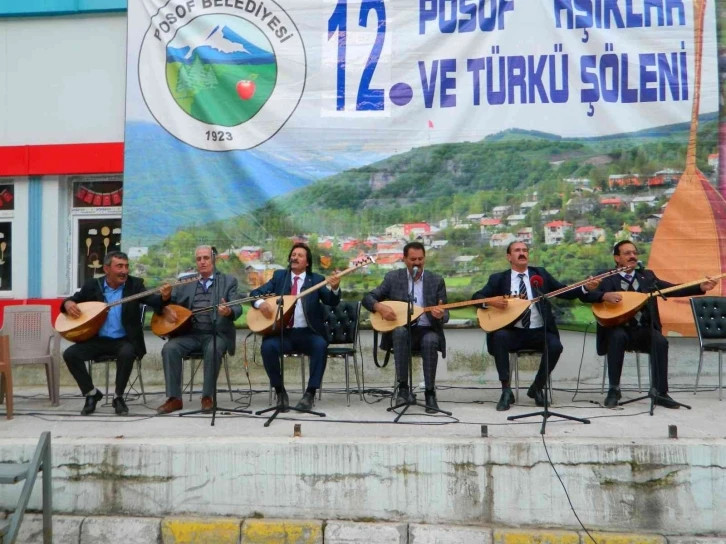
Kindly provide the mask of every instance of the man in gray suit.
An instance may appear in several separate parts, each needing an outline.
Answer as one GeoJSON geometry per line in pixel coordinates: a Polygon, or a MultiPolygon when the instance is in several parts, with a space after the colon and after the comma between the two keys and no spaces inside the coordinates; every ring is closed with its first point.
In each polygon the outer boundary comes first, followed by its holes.
{"type": "MultiPolygon", "coordinates": [[[[236,334],[234,322],[242,313],[241,304],[223,305],[227,301],[238,300],[236,277],[215,272],[215,255],[211,246],[199,246],[195,253],[197,270],[200,276],[199,281],[181,286],[173,291],[170,303],[182,306],[193,311],[218,305],[216,325],[216,353],[214,353],[212,311],[200,312],[194,315],[190,333],[171,338],[162,348],[162,355],[166,386],[167,401],[156,410],[160,413],[169,413],[182,409],[182,359],[193,352],[202,352],[204,359],[204,370],[203,393],[201,404],[202,411],[207,412],[213,409],[213,396],[224,352],[234,355],[236,343],[236,334]]],[[[177,320],[172,309],[167,307],[163,310],[171,320],[177,320]]]]}
{"type": "MultiPolygon", "coordinates": [[[[384,301],[408,301],[413,283],[414,304],[423,307],[446,303],[447,299],[445,283],[442,277],[426,270],[424,274],[425,248],[420,242],[410,242],[403,247],[405,268],[388,272],[380,285],[364,297],[363,306],[371,312],[375,312],[385,319],[393,322],[396,318],[396,313],[384,301]]],[[[435,391],[435,378],[439,351],[445,358],[446,346],[443,325],[449,318],[449,312],[436,308],[430,312],[424,313],[411,327],[411,350],[420,350],[423,362],[426,411],[434,414],[438,409],[435,391]]],[[[397,405],[416,400],[408,387],[408,371],[410,356],[408,344],[409,338],[406,327],[397,327],[389,335],[385,335],[380,346],[389,350],[392,343],[398,383],[397,405]]]]}

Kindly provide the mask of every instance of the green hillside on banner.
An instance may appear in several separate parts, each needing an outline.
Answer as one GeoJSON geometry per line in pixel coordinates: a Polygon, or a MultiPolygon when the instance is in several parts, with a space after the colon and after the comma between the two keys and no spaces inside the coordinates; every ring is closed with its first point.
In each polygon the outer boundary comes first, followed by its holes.
{"type": "Polygon", "coordinates": [[[257,114],[267,101],[274,90],[277,77],[277,67],[275,63],[263,64],[226,64],[204,63],[197,58],[190,64],[175,62],[167,63],[166,71],[168,87],[177,104],[187,113],[199,121],[217,125],[231,127],[246,122],[257,114]],[[239,82],[252,82],[254,86],[254,95],[244,100],[238,92],[237,87],[239,82]]]}

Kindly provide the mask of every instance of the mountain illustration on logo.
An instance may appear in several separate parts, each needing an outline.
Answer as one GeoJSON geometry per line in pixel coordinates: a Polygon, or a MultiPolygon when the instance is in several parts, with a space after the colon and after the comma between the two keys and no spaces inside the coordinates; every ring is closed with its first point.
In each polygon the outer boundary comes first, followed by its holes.
{"type": "Polygon", "coordinates": [[[227,26],[220,28],[217,24],[203,42],[196,45],[187,45],[180,48],[167,46],[167,62],[179,62],[190,65],[197,57],[204,63],[233,64],[268,64],[275,63],[275,58],[273,54],[266,50],[253,44],[239,35],[227,26]]]}
{"type": "Polygon", "coordinates": [[[271,44],[262,31],[248,21],[234,16],[217,14],[199,17],[180,29],[174,39],[167,45],[166,68],[167,85],[176,102],[183,111],[202,122],[231,128],[247,121],[260,111],[273,92],[277,77],[277,63],[271,44]]]}

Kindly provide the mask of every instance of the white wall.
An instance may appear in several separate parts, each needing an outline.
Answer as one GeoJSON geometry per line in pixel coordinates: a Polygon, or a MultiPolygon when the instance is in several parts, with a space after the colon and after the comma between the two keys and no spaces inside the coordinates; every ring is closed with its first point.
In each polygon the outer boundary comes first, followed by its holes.
{"type": "Polygon", "coordinates": [[[60,180],[58,176],[44,176],[42,184],[42,190],[43,208],[41,234],[42,238],[41,291],[41,298],[52,298],[67,293],[69,289],[68,270],[69,266],[68,251],[71,242],[69,238],[69,217],[67,211],[69,207],[67,195],[67,185],[60,180]],[[60,210],[65,210],[61,214],[60,210]]]}
{"type": "Polygon", "coordinates": [[[0,146],[75,143],[122,142],[124,135],[126,39],[126,13],[82,17],[18,18],[0,19],[0,134],[0,146]]]}

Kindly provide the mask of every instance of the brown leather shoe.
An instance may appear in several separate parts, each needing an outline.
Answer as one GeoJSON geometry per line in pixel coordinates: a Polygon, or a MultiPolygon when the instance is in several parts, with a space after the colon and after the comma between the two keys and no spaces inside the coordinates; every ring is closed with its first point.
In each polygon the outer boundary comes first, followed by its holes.
{"type": "Polygon", "coordinates": [[[213,408],[213,401],[212,397],[207,396],[203,396],[201,399],[201,409],[203,413],[211,412],[213,408]]]}
{"type": "Polygon", "coordinates": [[[183,402],[181,398],[170,397],[164,404],[157,408],[157,413],[162,414],[167,414],[183,409],[183,402]]]}

